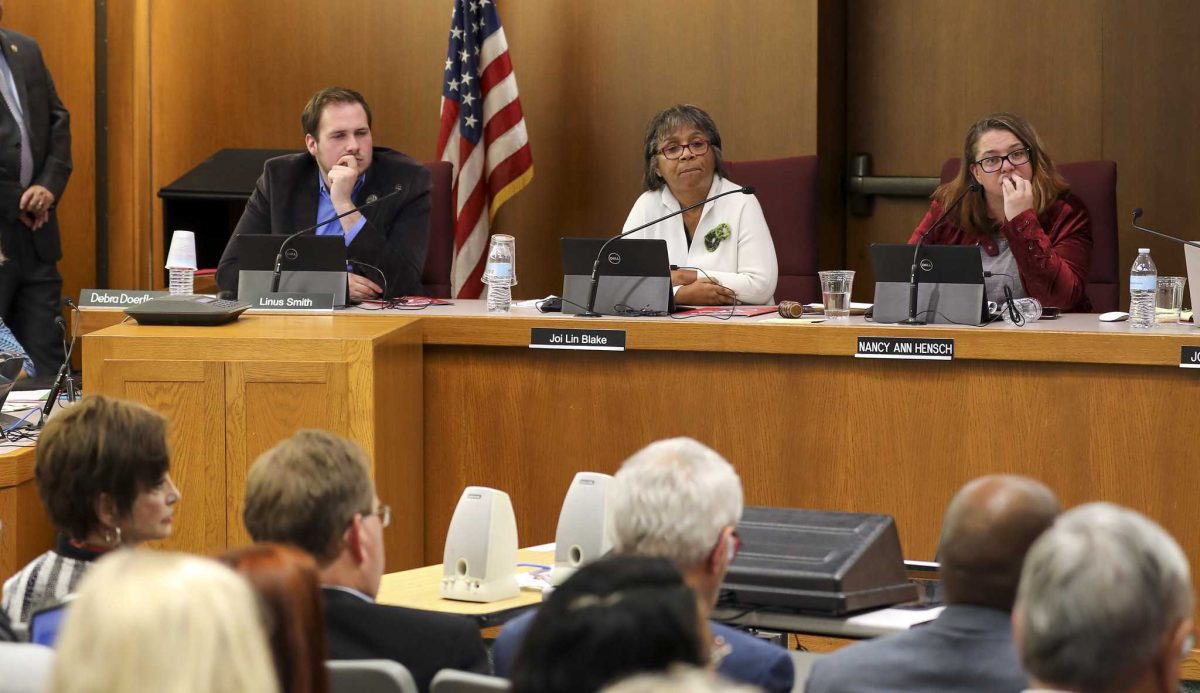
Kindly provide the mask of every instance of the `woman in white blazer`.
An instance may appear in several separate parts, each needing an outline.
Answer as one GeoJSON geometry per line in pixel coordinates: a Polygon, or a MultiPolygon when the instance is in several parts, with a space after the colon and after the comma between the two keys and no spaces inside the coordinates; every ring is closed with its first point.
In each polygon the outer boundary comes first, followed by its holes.
{"type": "MultiPolygon", "coordinates": [[[[672,271],[672,283],[678,305],[770,304],[777,281],[778,267],[773,242],[758,200],[752,195],[729,195],[635,233],[630,238],[665,239],[671,264],[680,268],[672,271]]],[[[645,138],[645,191],[636,201],[623,227],[627,230],[720,193],[742,187],[724,177],[720,135],[713,120],[704,110],[692,105],[676,105],[657,114],[648,125],[645,138]]]]}

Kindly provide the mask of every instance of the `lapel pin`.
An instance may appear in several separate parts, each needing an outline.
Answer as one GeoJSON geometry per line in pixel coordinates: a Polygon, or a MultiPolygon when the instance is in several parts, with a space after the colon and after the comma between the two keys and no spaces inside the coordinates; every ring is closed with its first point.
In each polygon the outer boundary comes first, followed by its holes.
{"type": "Polygon", "coordinates": [[[12,53],[18,53],[18,46],[15,44],[10,44],[10,48],[12,53]]]}
{"type": "Polygon", "coordinates": [[[378,200],[378,196],[374,194],[370,194],[366,199],[366,204],[373,204],[378,200]]]}

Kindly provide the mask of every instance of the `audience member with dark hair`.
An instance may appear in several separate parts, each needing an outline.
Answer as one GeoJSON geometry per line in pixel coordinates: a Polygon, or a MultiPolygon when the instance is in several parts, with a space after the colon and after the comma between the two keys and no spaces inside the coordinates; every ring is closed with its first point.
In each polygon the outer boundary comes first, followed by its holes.
{"type": "Polygon", "coordinates": [[[408,668],[421,691],[428,690],[432,677],[443,668],[487,673],[487,656],[476,624],[467,618],[377,604],[375,600],[385,565],[383,532],[390,520],[390,509],[377,498],[364,452],[353,442],[323,431],[303,430],[277,444],[258,458],[247,475],[244,520],[253,540],[292,544],[312,555],[318,565],[324,599],[330,659],[392,659],[408,668]]]}
{"type": "Polygon", "coordinates": [[[1031,547],[1022,575],[1012,622],[1021,660],[1035,682],[1030,690],[1090,693],[1171,693],[1180,690],[1181,665],[1194,645],[1194,595],[1188,558],[1173,538],[1161,526],[1131,510],[1107,503],[1093,503],[1070,509],[1031,547]]]}
{"type": "Polygon", "coordinates": [[[734,683],[722,678],[707,670],[692,666],[676,665],[667,673],[652,673],[636,675],[616,683],[604,689],[602,693],[759,693],[758,688],[734,683]]]}
{"type": "Polygon", "coordinates": [[[219,559],[245,577],[255,591],[266,610],[268,633],[281,693],[328,693],[329,678],[325,663],[327,656],[323,600],[316,566],[311,556],[295,548],[275,543],[260,543],[227,552],[219,559]]]}
{"type": "Polygon", "coordinates": [[[1026,688],[1028,682],[1013,645],[1010,615],[1026,553],[1038,536],[1050,526],[1060,509],[1053,492],[1039,482],[1022,476],[994,475],[970,481],[951,499],[943,523],[940,552],[941,572],[948,606],[932,623],[898,634],[852,645],[814,660],[805,689],[808,693],[850,693],[905,690],[1016,693],[1026,688]]]}
{"type": "Polygon", "coordinates": [[[3,608],[19,634],[23,633],[33,612],[72,593],[92,561],[108,550],[170,536],[175,506],[182,496],[170,478],[166,418],[143,405],[98,395],[86,397],[49,420],[40,434],[36,451],[35,479],[39,495],[51,522],[59,532],[55,548],[32,561],[3,585],[3,608]]]}
{"type": "Polygon", "coordinates": [[[77,599],[70,606],[59,641],[49,690],[53,693],[92,693],[96,692],[153,693],[274,693],[279,690],[262,621],[262,612],[248,583],[227,567],[209,559],[184,554],[123,549],[102,558],[84,579],[77,599]]]}
{"type": "Polygon", "coordinates": [[[680,572],[666,559],[632,556],[609,556],[583,567],[553,592],[534,618],[515,662],[512,680],[514,693],[594,693],[614,681],[636,673],[665,671],[675,663],[702,665],[708,661],[695,595],[683,581],[680,572]]]}
{"type": "MultiPolygon", "coordinates": [[[[720,585],[741,544],[735,530],[743,511],[742,483],[733,467],[716,452],[689,437],[655,442],[632,455],[615,475],[611,500],[613,507],[612,541],[614,554],[666,558],[674,564],[695,593],[700,614],[706,619],[716,603],[720,585]]],[[[712,649],[723,654],[716,664],[718,673],[732,680],[756,685],[770,692],[789,693],[796,677],[793,662],[787,651],[732,627],[709,621],[712,649]]],[[[498,675],[507,675],[534,616],[525,613],[505,625],[495,643],[493,654],[498,675]]]]}

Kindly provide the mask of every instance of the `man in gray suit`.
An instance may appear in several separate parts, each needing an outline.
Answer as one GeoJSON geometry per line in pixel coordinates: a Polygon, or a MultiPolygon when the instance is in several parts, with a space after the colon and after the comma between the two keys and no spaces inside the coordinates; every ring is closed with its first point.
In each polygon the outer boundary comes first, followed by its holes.
{"type": "Polygon", "coordinates": [[[1172,693],[1180,689],[1181,665],[1195,645],[1193,615],[1195,602],[1188,559],[1174,539],[1159,525],[1132,510],[1107,503],[1090,503],[1065,512],[1030,550],[1023,571],[1013,618],[1015,636],[1021,659],[1035,683],[1031,691],[1103,691],[1107,693],[1172,693]]]}
{"type": "Polygon", "coordinates": [[[966,484],[949,503],[943,523],[940,552],[942,578],[948,607],[933,622],[906,632],[853,645],[815,660],[805,687],[808,693],[898,691],[963,691],[1017,693],[1029,686],[1012,640],[1011,613],[1025,555],[1035,540],[1052,524],[1060,509],[1054,494],[1042,484],[1025,476],[996,475],[979,478],[966,484]]]}

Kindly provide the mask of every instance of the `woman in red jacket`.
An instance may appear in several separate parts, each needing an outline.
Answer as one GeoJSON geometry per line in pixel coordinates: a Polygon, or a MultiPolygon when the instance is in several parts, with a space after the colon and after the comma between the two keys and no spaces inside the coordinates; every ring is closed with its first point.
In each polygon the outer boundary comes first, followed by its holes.
{"type": "Polygon", "coordinates": [[[956,178],[935,190],[931,207],[908,242],[914,243],[928,231],[927,244],[980,245],[984,270],[994,275],[985,280],[988,300],[1003,301],[1005,286],[1011,289],[1014,298],[1032,296],[1045,305],[1082,313],[1091,310],[1085,291],[1093,244],[1088,213],[1081,200],[1069,192],[1068,184],[1058,172],[1035,130],[1023,117],[1008,113],[995,113],[973,123],[965,138],[963,163],[956,178]],[[965,199],[945,220],[930,230],[930,225],[965,191],[965,199]],[[978,193],[966,192],[974,181],[982,187],[978,193]]]}

